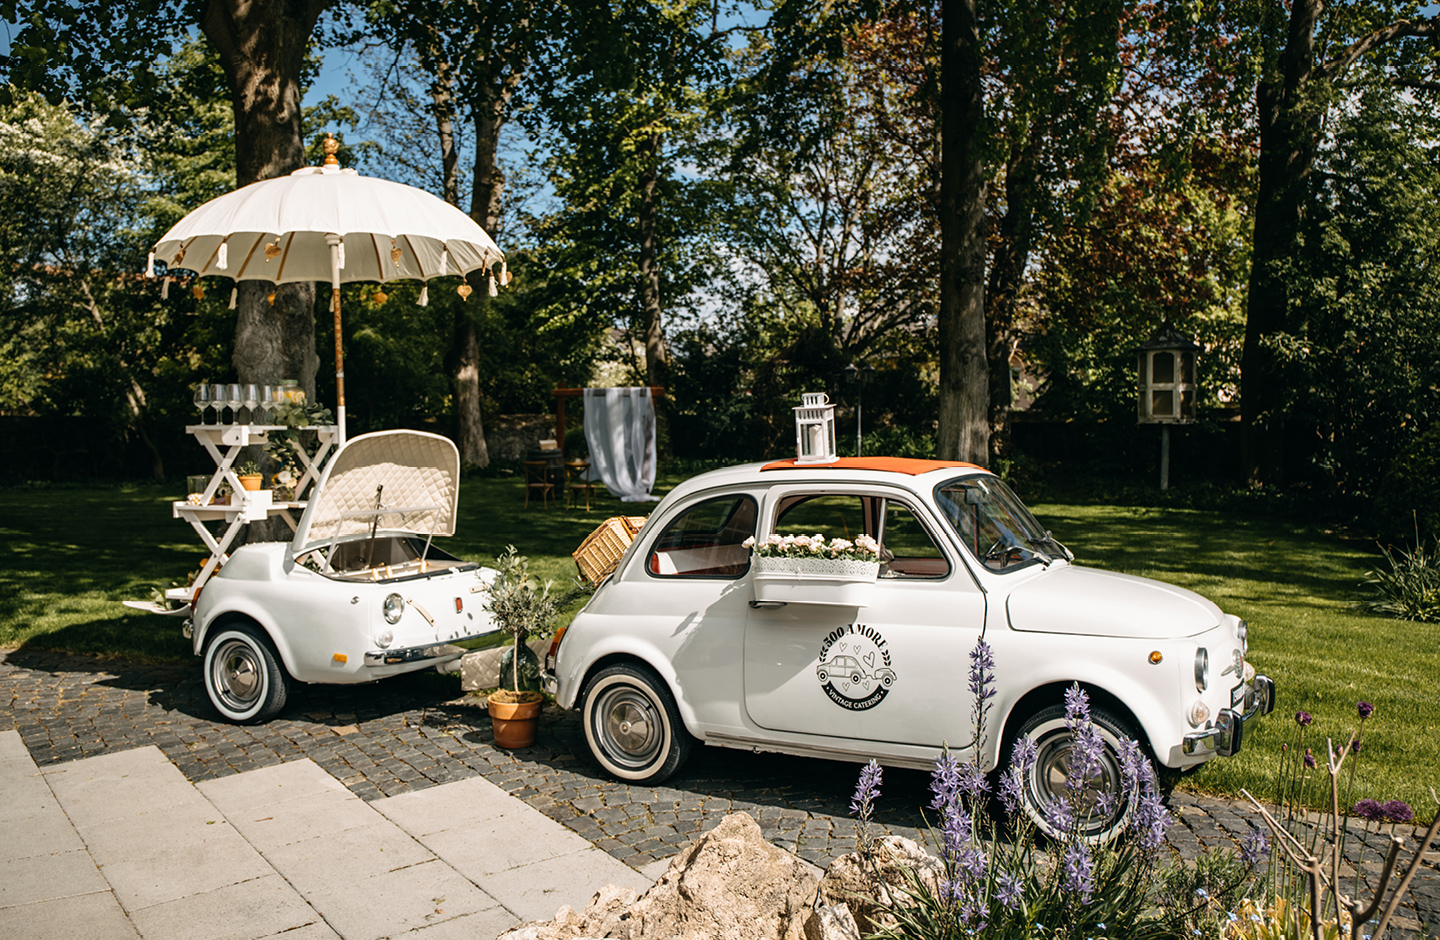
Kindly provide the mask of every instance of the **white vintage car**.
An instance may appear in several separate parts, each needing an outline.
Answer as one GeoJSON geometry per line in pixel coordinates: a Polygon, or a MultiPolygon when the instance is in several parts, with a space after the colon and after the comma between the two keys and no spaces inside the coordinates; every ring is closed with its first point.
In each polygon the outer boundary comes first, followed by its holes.
{"type": "MultiPolygon", "coordinates": [[[[993,651],[997,684],[980,756],[986,770],[997,766],[1021,737],[1034,740],[1040,754],[1026,782],[1027,810],[1043,827],[1043,808],[1065,791],[1070,742],[1061,699],[1072,682],[1085,687],[1109,751],[1096,790],[1118,787],[1121,772],[1114,748],[1122,737],[1141,741],[1159,766],[1178,771],[1239,751],[1246,723],[1272,709],[1275,686],[1246,663],[1247,624],[1195,593],[1160,582],[1079,566],[999,478],[972,464],[888,458],[843,458],[827,465],[803,465],[794,460],[734,467],[697,476],[670,492],[575,620],[555,637],[545,661],[545,681],[562,707],[580,709],[587,742],[599,764],[621,780],[660,781],[678,770],[694,743],[925,768],[946,744],[964,758],[974,754],[968,655],[982,636],[993,651]],[[867,582],[796,570],[789,583],[756,570],[748,540],[800,533],[852,539],[866,533],[881,545],[879,571],[867,582]]],[[[1104,839],[1122,820],[1093,819],[1091,836],[1104,839]]]]}
{"type": "Polygon", "coordinates": [[[204,682],[210,700],[225,719],[242,723],[262,722],[281,712],[292,683],[360,683],[451,663],[466,651],[455,643],[496,631],[479,595],[495,571],[455,557],[433,546],[432,539],[454,533],[460,466],[455,444],[442,436],[414,431],[384,431],[351,438],[331,459],[312,494],[291,541],[248,544],[234,551],[217,575],[203,585],[185,629],[203,663],[204,682]]]}

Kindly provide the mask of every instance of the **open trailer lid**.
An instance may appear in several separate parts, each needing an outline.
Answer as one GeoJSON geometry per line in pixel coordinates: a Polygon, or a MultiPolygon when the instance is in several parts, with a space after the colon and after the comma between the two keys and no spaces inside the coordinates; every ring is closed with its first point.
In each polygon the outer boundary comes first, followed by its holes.
{"type": "Polygon", "coordinates": [[[373,524],[381,532],[402,532],[430,536],[448,536],[454,534],[460,470],[459,454],[453,442],[441,435],[409,430],[388,430],[358,436],[348,441],[329,462],[313,492],[291,543],[296,555],[337,539],[370,534],[373,524]]]}

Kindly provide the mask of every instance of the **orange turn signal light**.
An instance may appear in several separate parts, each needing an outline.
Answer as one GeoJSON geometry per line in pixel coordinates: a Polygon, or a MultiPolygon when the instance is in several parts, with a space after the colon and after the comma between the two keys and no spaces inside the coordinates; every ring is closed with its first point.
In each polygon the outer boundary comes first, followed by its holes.
{"type": "Polygon", "coordinates": [[[1159,665],[1163,659],[1163,654],[1157,650],[1151,652],[1149,655],[1149,663],[1159,665]]]}

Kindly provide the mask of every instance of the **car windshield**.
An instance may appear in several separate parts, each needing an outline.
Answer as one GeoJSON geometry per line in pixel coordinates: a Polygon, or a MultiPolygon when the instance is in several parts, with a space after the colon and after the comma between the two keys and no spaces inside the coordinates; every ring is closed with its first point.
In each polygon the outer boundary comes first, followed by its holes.
{"type": "Polygon", "coordinates": [[[1025,506],[1001,480],[991,476],[976,476],[949,481],[936,489],[936,501],[959,540],[988,570],[1006,572],[1037,562],[1048,564],[1056,558],[1069,558],[1069,553],[1040,524],[1025,506]]]}

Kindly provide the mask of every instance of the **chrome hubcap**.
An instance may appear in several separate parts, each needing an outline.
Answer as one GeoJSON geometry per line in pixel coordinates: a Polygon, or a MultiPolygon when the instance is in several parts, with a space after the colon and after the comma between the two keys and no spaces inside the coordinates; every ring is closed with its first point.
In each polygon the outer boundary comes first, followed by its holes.
{"type": "Polygon", "coordinates": [[[638,765],[646,763],[659,749],[659,728],[653,704],[634,690],[620,689],[608,693],[597,712],[603,737],[610,745],[615,757],[638,765]]]}
{"type": "MultiPolygon", "coordinates": [[[[1081,818],[1081,833],[1093,834],[1110,828],[1126,809],[1121,792],[1120,768],[1111,749],[1107,746],[1103,751],[1098,771],[1086,780],[1075,796],[1072,805],[1081,818]],[[1106,814],[1099,813],[1099,801],[1106,792],[1117,797],[1117,804],[1106,814]]],[[[1033,777],[1032,790],[1040,809],[1071,800],[1070,781],[1074,775],[1073,742],[1068,732],[1040,741],[1033,777]]]]}
{"type": "Polygon", "coordinates": [[[252,648],[240,641],[230,641],[218,651],[214,661],[214,676],[218,690],[227,703],[236,708],[243,709],[257,700],[261,692],[262,680],[261,667],[252,648]]]}

